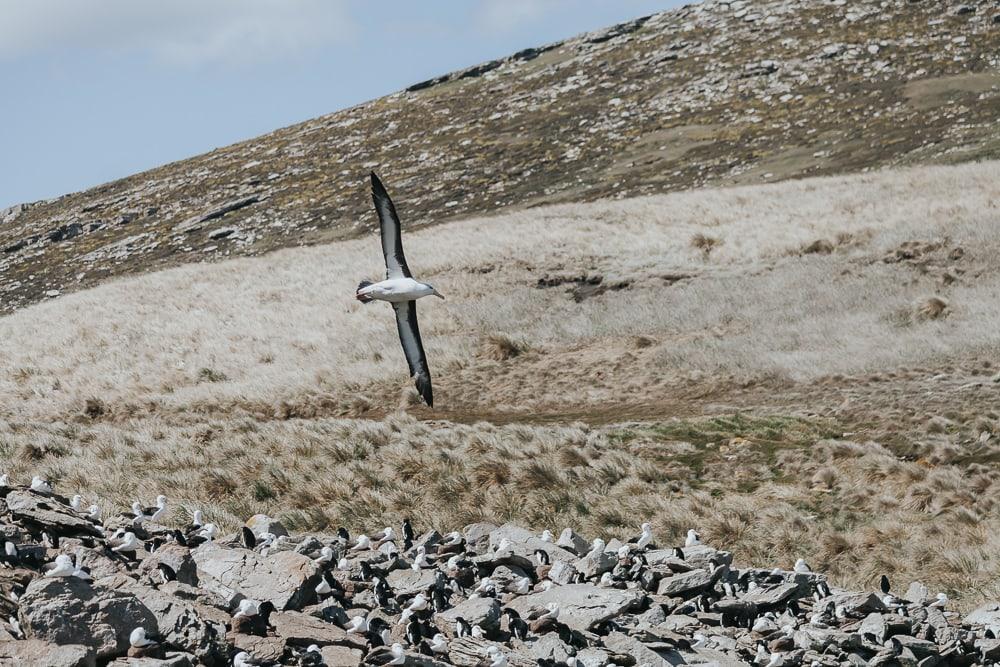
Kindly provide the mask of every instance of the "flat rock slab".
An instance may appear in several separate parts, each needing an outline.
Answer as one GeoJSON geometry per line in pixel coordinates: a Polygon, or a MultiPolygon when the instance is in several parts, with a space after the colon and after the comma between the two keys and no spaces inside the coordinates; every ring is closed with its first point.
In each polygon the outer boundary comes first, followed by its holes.
{"type": "Polygon", "coordinates": [[[11,490],[4,499],[10,512],[17,520],[29,522],[64,535],[86,535],[97,536],[101,534],[95,525],[86,520],[83,516],[51,496],[44,495],[30,490],[11,490]]]}
{"type": "Polygon", "coordinates": [[[438,571],[435,567],[416,571],[409,569],[402,569],[394,570],[387,575],[386,581],[391,587],[396,596],[409,596],[428,589],[435,583],[438,571]]]}
{"type": "Polygon", "coordinates": [[[270,617],[270,625],[274,627],[275,634],[282,638],[289,644],[299,646],[307,646],[314,643],[320,646],[334,644],[362,649],[367,646],[364,638],[354,634],[347,634],[346,631],[337,626],[301,612],[293,611],[273,612],[270,617]]]}
{"type": "Polygon", "coordinates": [[[143,560],[140,566],[140,572],[146,573],[158,581],[157,566],[161,564],[168,566],[174,571],[177,581],[193,586],[198,586],[197,567],[189,550],[185,547],[175,543],[169,543],[161,546],[143,560]]]}
{"type": "Polygon", "coordinates": [[[848,593],[835,594],[822,599],[817,604],[817,608],[821,608],[826,605],[832,602],[837,606],[842,606],[848,615],[857,616],[865,615],[872,612],[884,612],[888,610],[878,596],[873,593],[848,593]]]}
{"type": "Polygon", "coordinates": [[[152,631],[158,625],[155,616],[130,592],[93,586],[88,582],[74,577],[64,578],[39,578],[30,583],[19,604],[20,624],[27,637],[61,645],[82,644],[91,647],[99,658],[113,657],[124,653],[129,648],[129,634],[139,625],[152,631]]]}
{"type": "Polygon", "coordinates": [[[332,645],[321,647],[321,654],[323,658],[323,662],[327,665],[343,667],[358,667],[361,665],[364,655],[362,650],[344,646],[332,645]]]}
{"type": "Polygon", "coordinates": [[[548,553],[551,561],[561,561],[574,562],[578,558],[576,554],[553,543],[543,540],[534,533],[515,525],[506,524],[490,532],[489,545],[491,549],[496,549],[505,538],[511,545],[511,549],[515,555],[524,557],[533,562],[534,552],[539,549],[548,553]]]}
{"type": "MultiPolygon", "coordinates": [[[[486,651],[490,646],[494,646],[508,656],[508,667],[537,667],[537,660],[527,652],[513,651],[508,647],[499,643],[484,639],[466,637],[449,640],[448,662],[460,667],[474,667],[480,664],[488,664],[482,662],[486,656],[486,651]]],[[[406,664],[411,664],[409,656],[406,664]]]]}
{"type": "MultiPolygon", "coordinates": [[[[694,545],[696,546],[682,548],[685,557],[682,562],[691,567],[711,570],[713,566],[711,560],[715,560],[721,564],[732,565],[732,553],[725,551],[721,551],[706,545],[694,545]]],[[[649,550],[645,555],[650,566],[654,566],[674,560],[672,549],[649,550]]]]}
{"type": "Polygon", "coordinates": [[[543,609],[548,604],[554,602],[560,605],[559,621],[576,630],[585,631],[594,625],[614,617],[641,604],[644,596],[638,591],[603,588],[588,584],[574,584],[563,586],[557,586],[546,591],[519,597],[508,605],[524,618],[531,609],[543,609]]]}
{"type": "Polygon", "coordinates": [[[613,651],[631,656],[635,659],[637,665],[647,665],[651,667],[668,667],[685,662],[677,651],[672,651],[672,661],[668,659],[636,639],[619,632],[611,632],[604,640],[604,645],[613,651]]]}
{"type": "Polygon", "coordinates": [[[150,658],[121,658],[113,662],[108,663],[108,667],[195,667],[203,664],[198,662],[189,654],[181,652],[167,652],[164,659],[150,658]]]}
{"type": "Polygon", "coordinates": [[[455,631],[456,618],[461,617],[473,625],[479,625],[485,630],[492,630],[499,627],[501,612],[501,604],[496,598],[473,598],[463,602],[456,606],[435,615],[435,622],[440,630],[448,636],[453,636],[455,631]]]}
{"type": "Polygon", "coordinates": [[[779,605],[786,602],[798,594],[799,586],[795,583],[786,583],[774,586],[766,587],[761,587],[744,595],[741,600],[753,603],[762,608],[779,605]]]}
{"type": "Polygon", "coordinates": [[[96,667],[96,656],[93,647],[80,644],[71,644],[59,645],[36,639],[0,642],[0,665],[12,665],[18,667],[39,666],[44,665],[48,667],[96,667]]]}
{"type": "Polygon", "coordinates": [[[706,648],[689,649],[682,653],[684,662],[692,665],[697,664],[716,667],[750,667],[751,663],[739,660],[722,651],[706,648]]]}
{"type": "Polygon", "coordinates": [[[1000,604],[996,603],[989,603],[976,609],[965,616],[964,623],[971,625],[1000,626],[1000,604]]]}
{"type": "Polygon", "coordinates": [[[663,578],[659,583],[657,594],[672,597],[683,597],[691,593],[701,590],[710,584],[712,580],[712,576],[710,572],[700,569],[696,569],[690,571],[663,578]]]}
{"type": "Polygon", "coordinates": [[[319,583],[320,574],[318,566],[307,557],[290,551],[283,551],[263,557],[255,552],[242,549],[229,549],[207,542],[190,552],[196,563],[199,579],[204,587],[215,590],[225,596],[226,589],[238,593],[243,597],[259,601],[270,600],[278,610],[300,608],[315,597],[314,587],[319,583]],[[212,582],[220,585],[213,588],[212,582]]]}

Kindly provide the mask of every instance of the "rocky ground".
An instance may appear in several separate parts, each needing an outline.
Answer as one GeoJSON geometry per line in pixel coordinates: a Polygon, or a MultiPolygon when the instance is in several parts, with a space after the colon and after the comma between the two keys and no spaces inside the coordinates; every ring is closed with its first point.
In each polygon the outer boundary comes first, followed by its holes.
{"type": "Polygon", "coordinates": [[[693,529],[683,546],[659,544],[647,525],[631,542],[587,540],[568,528],[559,535],[533,533],[513,525],[473,524],[446,536],[432,531],[417,535],[407,521],[373,535],[289,536],[280,524],[263,515],[253,516],[237,536],[220,535],[213,524],[199,522],[180,530],[156,524],[157,507],[105,519],[52,492],[45,481],[36,478],[30,487],[2,486],[0,604],[6,621],[0,629],[0,664],[70,667],[89,665],[360,665],[649,665],[699,664],[814,665],[992,665],[1000,654],[1000,606],[990,603],[962,617],[945,597],[915,582],[904,590],[883,579],[880,592],[838,590],[800,560],[790,571],[737,567],[730,553],[702,543],[693,529]]]}
{"type": "Polygon", "coordinates": [[[445,75],[389,96],[242,143],[59,199],[0,210],[0,311],[8,311],[126,274],[356,236],[375,229],[364,180],[372,167],[384,175],[409,227],[519,207],[656,193],[713,184],[754,183],[899,165],[965,161],[1000,156],[997,116],[1000,111],[1000,10],[994,2],[795,0],[707,0],[445,75]]]}

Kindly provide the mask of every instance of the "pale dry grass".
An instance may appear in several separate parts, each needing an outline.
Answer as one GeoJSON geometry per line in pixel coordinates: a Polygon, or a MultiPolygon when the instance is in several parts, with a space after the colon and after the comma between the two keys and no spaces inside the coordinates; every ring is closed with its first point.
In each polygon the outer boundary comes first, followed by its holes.
{"type": "MultiPolygon", "coordinates": [[[[421,324],[434,375],[456,403],[475,378],[463,371],[478,365],[487,336],[503,336],[542,354],[582,346],[619,348],[627,337],[643,336],[654,342],[644,365],[650,378],[682,377],[700,373],[809,379],[832,373],[871,372],[997,344],[1000,274],[994,260],[1000,249],[995,229],[1000,201],[1000,163],[982,163],[694,192],[617,202],[561,206],[444,225],[406,235],[409,264],[450,298],[420,305],[421,324]],[[630,287],[576,302],[561,288],[536,288],[541,276],[590,272],[631,281],[630,287]],[[917,239],[938,248],[910,262],[884,263],[882,257],[917,239]],[[689,240],[698,234],[719,239],[707,259],[689,240]],[[927,317],[929,295],[949,304],[941,317],[927,317]],[[818,239],[829,240],[831,253],[802,251],[818,239]],[[673,284],[663,278],[677,273],[694,276],[673,284]]],[[[82,412],[88,399],[97,399],[115,414],[164,410],[228,410],[234,406],[271,412],[282,400],[345,407],[358,400],[385,404],[370,388],[408,385],[391,314],[381,303],[365,307],[351,298],[359,278],[381,273],[378,239],[373,238],[203,266],[193,265],[114,283],[23,310],[0,320],[0,415],[44,417],[82,412]]],[[[590,400],[585,383],[553,392],[548,381],[524,387],[522,377],[517,388],[527,402],[549,397],[571,403],[590,400]]],[[[484,402],[498,402],[485,385],[480,393],[484,402]]]]}
{"type": "MultiPolygon", "coordinates": [[[[779,413],[782,391],[823,387],[831,374],[874,375],[877,388],[847,397],[891,396],[907,374],[932,377],[958,357],[990,357],[998,340],[1000,163],[987,163],[687,193],[621,202],[547,208],[431,228],[406,236],[410,265],[450,298],[421,305],[421,322],[440,408],[463,420],[484,413],[528,422],[546,405],[570,406],[593,423],[564,425],[422,422],[398,413],[379,420],[331,419],[330,414],[392,413],[412,400],[391,314],[381,303],[363,308],[352,297],[358,278],[380,274],[377,238],[203,266],[194,265],[110,284],[32,307],[0,320],[0,466],[21,482],[38,473],[55,478],[62,493],[82,492],[114,511],[164,492],[175,502],[178,524],[197,506],[229,529],[257,510],[278,514],[293,529],[370,528],[411,515],[419,525],[451,529],[473,520],[516,521],[542,529],[571,525],[590,535],[629,535],[647,517],[665,541],[676,540],[692,525],[746,563],[786,566],[802,555],[846,585],[872,585],[882,571],[963,594],[966,605],[998,594],[998,418],[962,396],[940,414],[914,414],[923,407],[897,391],[870,440],[842,436],[860,424],[768,417],[667,421],[655,410],[648,423],[626,424],[596,412],[616,403],[670,395],[685,382],[708,386],[767,379],[779,413]],[[574,300],[574,278],[602,274],[609,291],[574,300]],[[707,253],[692,238],[718,239],[707,253]]],[[[692,411],[720,412],[709,390],[691,399],[692,411]]]]}

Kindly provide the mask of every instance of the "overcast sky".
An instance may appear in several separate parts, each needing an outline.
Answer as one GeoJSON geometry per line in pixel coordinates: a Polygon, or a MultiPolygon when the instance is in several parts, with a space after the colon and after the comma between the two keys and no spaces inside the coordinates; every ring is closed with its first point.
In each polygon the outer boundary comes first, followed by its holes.
{"type": "Polygon", "coordinates": [[[362,102],[445,72],[681,4],[675,0],[272,0],[0,0],[0,208],[79,190],[362,102]]]}

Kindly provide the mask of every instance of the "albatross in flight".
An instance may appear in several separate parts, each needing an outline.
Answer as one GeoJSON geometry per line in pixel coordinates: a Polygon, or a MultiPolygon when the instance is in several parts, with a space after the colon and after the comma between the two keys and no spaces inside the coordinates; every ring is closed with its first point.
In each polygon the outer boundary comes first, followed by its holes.
{"type": "Polygon", "coordinates": [[[373,171],[371,177],[373,201],[380,223],[381,242],[387,270],[385,280],[375,283],[366,280],[361,282],[356,291],[356,299],[366,304],[374,300],[389,301],[395,310],[398,332],[409,368],[411,377],[415,379],[416,388],[429,407],[433,406],[431,378],[419,331],[415,303],[421,297],[432,295],[444,298],[433,286],[414,280],[404,257],[401,241],[400,222],[394,206],[385,188],[373,171]]]}

